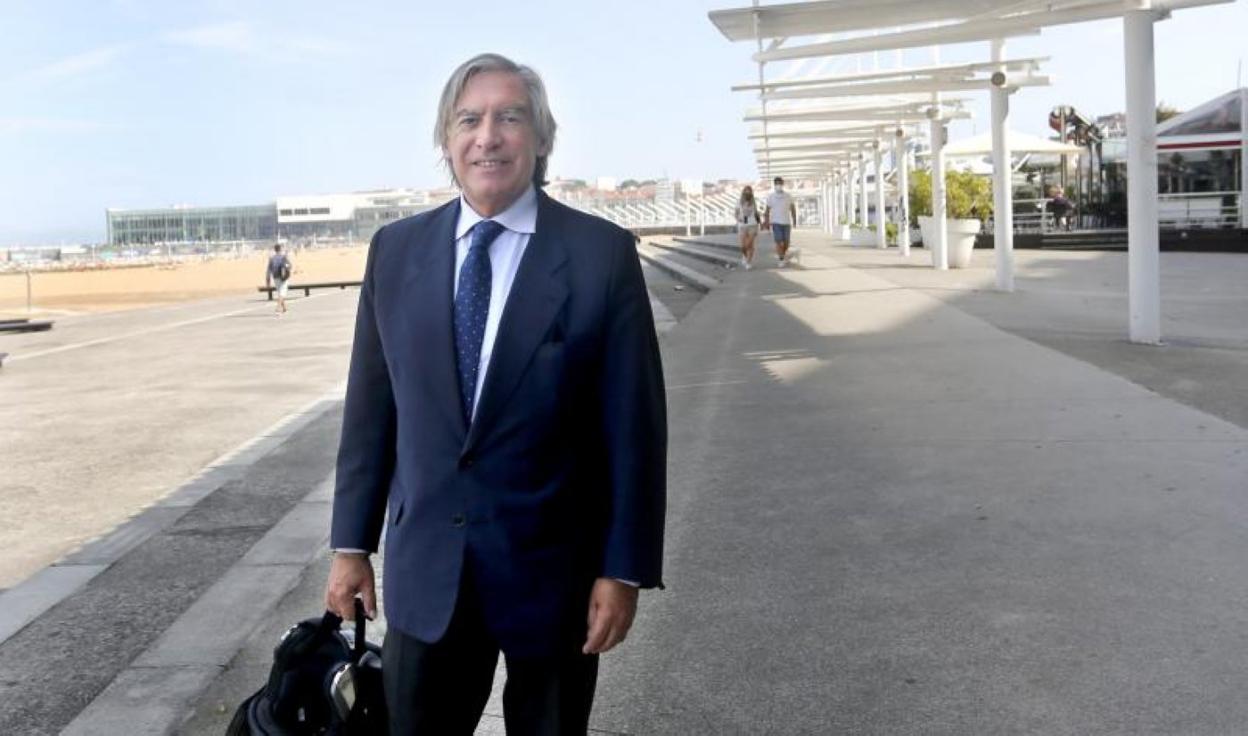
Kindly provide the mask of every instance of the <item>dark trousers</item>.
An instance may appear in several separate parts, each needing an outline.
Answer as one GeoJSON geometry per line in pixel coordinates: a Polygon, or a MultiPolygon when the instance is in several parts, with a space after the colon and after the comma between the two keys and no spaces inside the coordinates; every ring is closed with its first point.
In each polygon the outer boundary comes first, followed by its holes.
{"type": "MultiPolygon", "coordinates": [[[[499,649],[486,627],[479,604],[468,581],[464,581],[447,633],[437,643],[427,643],[390,628],[383,643],[383,675],[392,736],[472,736],[490,695],[499,649]]],[[[504,723],[509,736],[585,736],[592,706],[598,667],[598,655],[582,655],[578,644],[562,654],[541,660],[506,656],[507,679],[503,695],[504,723]]]]}

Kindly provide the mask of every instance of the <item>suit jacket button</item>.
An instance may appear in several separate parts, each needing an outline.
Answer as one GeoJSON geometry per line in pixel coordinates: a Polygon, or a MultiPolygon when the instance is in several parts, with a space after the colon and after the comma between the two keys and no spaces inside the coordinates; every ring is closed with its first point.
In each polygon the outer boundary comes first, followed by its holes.
{"type": "Polygon", "coordinates": [[[466,518],[464,514],[457,514],[452,517],[451,522],[454,527],[463,527],[466,523],[466,518]]]}
{"type": "Polygon", "coordinates": [[[471,456],[466,456],[460,459],[460,464],[461,468],[467,468],[472,466],[474,462],[474,458],[471,456]]]}

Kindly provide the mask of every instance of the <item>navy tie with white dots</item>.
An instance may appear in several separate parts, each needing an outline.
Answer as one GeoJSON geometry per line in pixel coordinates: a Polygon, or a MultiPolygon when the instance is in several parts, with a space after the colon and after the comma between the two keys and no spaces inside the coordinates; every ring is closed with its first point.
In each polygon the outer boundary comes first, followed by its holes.
{"type": "Polygon", "coordinates": [[[488,250],[490,245],[505,228],[493,220],[482,220],[473,227],[471,244],[466,258],[461,267],[456,295],[454,301],[454,321],[455,343],[462,404],[466,421],[471,424],[483,339],[488,315],[492,283],[492,271],[488,250]]]}

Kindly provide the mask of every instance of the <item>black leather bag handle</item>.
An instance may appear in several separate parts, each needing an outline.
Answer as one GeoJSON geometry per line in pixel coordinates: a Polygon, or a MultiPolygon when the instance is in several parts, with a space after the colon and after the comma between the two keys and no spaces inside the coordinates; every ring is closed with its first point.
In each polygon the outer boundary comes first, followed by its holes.
{"type": "Polygon", "coordinates": [[[366,638],[365,634],[366,624],[364,605],[362,599],[358,597],[354,599],[354,613],[355,633],[353,646],[352,659],[353,663],[358,663],[366,651],[366,638]]]}

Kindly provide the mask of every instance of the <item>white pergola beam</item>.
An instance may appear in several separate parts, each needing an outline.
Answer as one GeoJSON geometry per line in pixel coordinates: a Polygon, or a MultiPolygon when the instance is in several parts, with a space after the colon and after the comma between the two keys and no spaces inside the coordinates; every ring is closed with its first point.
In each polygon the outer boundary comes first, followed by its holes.
{"type": "MultiPolygon", "coordinates": [[[[830,156],[839,153],[853,152],[859,150],[862,144],[858,143],[835,148],[828,147],[821,155],[809,153],[778,155],[771,155],[770,160],[771,164],[814,163],[822,163],[827,161],[830,156]]],[[[765,164],[768,160],[759,154],[755,160],[761,165],[765,164]]]]}
{"type": "MultiPolygon", "coordinates": [[[[762,95],[762,99],[770,101],[785,99],[832,99],[865,95],[908,94],[940,92],[987,91],[991,85],[990,78],[958,80],[931,79],[833,85],[780,91],[762,95]]],[[[1009,79],[1009,87],[1046,86],[1052,81],[1046,75],[1034,75],[1009,79]]]]}
{"type": "MultiPolygon", "coordinates": [[[[820,114],[849,115],[846,120],[850,122],[856,121],[852,114],[873,115],[885,114],[889,115],[924,114],[932,105],[930,96],[915,97],[911,100],[872,104],[864,100],[855,100],[851,103],[833,105],[792,107],[767,113],[757,108],[747,109],[743,120],[756,122],[766,119],[770,121],[801,121],[805,115],[820,114]]],[[[969,98],[944,99],[944,104],[949,107],[960,108],[967,102],[969,98]]]]}
{"type": "Polygon", "coordinates": [[[708,13],[709,20],[731,41],[752,41],[758,38],[786,37],[869,29],[879,27],[883,18],[893,27],[947,20],[971,14],[989,12],[1000,6],[999,0],[932,0],[918,4],[909,0],[823,0],[816,2],[805,2],[716,10],[708,13]]]}
{"type": "MultiPolygon", "coordinates": [[[[753,61],[764,62],[819,57],[960,43],[1036,34],[1040,28],[1123,16],[1128,8],[1125,0],[1107,0],[1057,9],[1038,8],[1034,11],[1007,17],[967,21],[914,30],[880,34],[787,48],[755,54],[753,61]]],[[[1151,12],[1163,13],[1182,8],[1229,3],[1235,0],[1153,0],[1151,12]]],[[[882,14],[871,27],[881,27],[882,14]]],[[[901,25],[889,18],[888,26],[901,25]]],[[[966,17],[972,13],[961,12],[957,17],[966,17]]]]}
{"type": "MultiPolygon", "coordinates": [[[[747,122],[831,122],[842,121],[853,122],[908,123],[927,121],[930,117],[923,111],[894,112],[886,110],[854,109],[850,110],[826,110],[774,113],[763,116],[747,116],[742,119],[747,122]]],[[[946,119],[969,118],[971,113],[958,109],[951,110],[947,108],[941,113],[946,119]]]]}
{"type": "MultiPolygon", "coordinates": [[[[833,137],[843,134],[873,132],[882,126],[888,128],[894,128],[895,126],[883,123],[877,123],[869,125],[851,126],[840,128],[803,129],[801,130],[770,132],[767,137],[771,139],[805,139],[833,137]]],[[[750,140],[764,139],[763,133],[746,136],[750,140]]]]}
{"type": "Polygon", "coordinates": [[[773,152],[809,151],[811,152],[837,150],[842,144],[870,142],[876,140],[874,136],[855,135],[817,143],[794,145],[769,146],[753,149],[757,155],[768,151],[773,152]]]}
{"type": "MultiPolygon", "coordinates": [[[[773,90],[834,83],[872,81],[887,79],[907,79],[922,77],[968,76],[980,71],[994,71],[1000,67],[987,61],[964,64],[935,65],[922,67],[900,68],[871,72],[772,82],[765,82],[761,84],[742,84],[731,87],[731,91],[750,91],[773,90]]],[[[1031,71],[1038,70],[1040,64],[1049,61],[1050,57],[1034,57],[1005,61],[1006,69],[1010,71],[1031,71]]]]}

